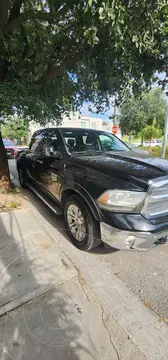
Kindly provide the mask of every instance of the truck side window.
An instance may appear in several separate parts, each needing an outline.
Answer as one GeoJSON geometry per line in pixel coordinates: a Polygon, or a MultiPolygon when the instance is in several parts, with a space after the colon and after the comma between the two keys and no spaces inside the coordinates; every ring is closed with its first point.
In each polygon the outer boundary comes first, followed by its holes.
{"type": "Polygon", "coordinates": [[[46,152],[46,149],[50,147],[53,147],[56,153],[57,150],[58,152],[59,143],[58,138],[56,132],[57,131],[52,130],[51,131],[47,131],[44,137],[42,149],[43,154],[47,153],[46,152]]]}
{"type": "Polygon", "coordinates": [[[32,152],[39,153],[41,152],[42,143],[44,132],[45,131],[37,131],[39,132],[35,132],[32,137],[30,143],[29,148],[32,152]]]}

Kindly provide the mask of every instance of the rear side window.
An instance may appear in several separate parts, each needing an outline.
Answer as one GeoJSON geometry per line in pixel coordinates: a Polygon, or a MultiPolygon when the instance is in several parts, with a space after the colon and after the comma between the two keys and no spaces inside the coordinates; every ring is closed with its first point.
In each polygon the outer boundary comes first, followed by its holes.
{"type": "Polygon", "coordinates": [[[55,129],[51,129],[46,132],[44,136],[44,140],[42,146],[42,151],[45,155],[46,153],[46,149],[50,147],[53,147],[55,151],[58,151],[59,143],[57,135],[57,131],[56,133],[55,129]]]}
{"type": "Polygon", "coordinates": [[[39,153],[41,152],[42,146],[42,142],[44,135],[45,132],[43,131],[39,131],[35,133],[35,135],[34,133],[30,142],[29,148],[32,152],[39,153]]]}
{"type": "Polygon", "coordinates": [[[90,150],[91,151],[100,151],[101,149],[97,140],[95,136],[91,133],[85,130],[77,130],[75,129],[71,131],[62,131],[62,134],[63,136],[68,149],[71,153],[86,152],[90,150]]]}

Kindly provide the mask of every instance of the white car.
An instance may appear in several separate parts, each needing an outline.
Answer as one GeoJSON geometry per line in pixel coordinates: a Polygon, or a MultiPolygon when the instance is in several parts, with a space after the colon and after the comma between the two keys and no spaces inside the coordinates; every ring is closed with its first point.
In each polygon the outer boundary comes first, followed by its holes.
{"type": "Polygon", "coordinates": [[[163,145],[161,140],[157,139],[152,139],[151,142],[147,141],[144,142],[144,146],[149,147],[149,146],[152,147],[162,147],[162,145],[163,145]]]}

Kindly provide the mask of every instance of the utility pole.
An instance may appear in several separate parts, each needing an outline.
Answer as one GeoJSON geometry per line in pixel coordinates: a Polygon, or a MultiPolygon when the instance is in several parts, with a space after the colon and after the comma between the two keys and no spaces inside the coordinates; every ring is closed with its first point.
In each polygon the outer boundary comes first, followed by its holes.
{"type": "Polygon", "coordinates": [[[164,137],[162,151],[162,156],[163,160],[165,158],[166,150],[167,139],[168,133],[168,86],[166,86],[165,92],[167,100],[167,111],[165,123],[164,137]]]}
{"type": "Polygon", "coordinates": [[[116,114],[117,110],[116,99],[116,95],[114,98],[114,114],[113,125],[116,125],[116,114]]]}

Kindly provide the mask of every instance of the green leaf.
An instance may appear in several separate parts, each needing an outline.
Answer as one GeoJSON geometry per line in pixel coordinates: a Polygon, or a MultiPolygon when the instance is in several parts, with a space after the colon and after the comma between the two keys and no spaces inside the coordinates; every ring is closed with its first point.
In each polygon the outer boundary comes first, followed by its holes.
{"type": "Polygon", "coordinates": [[[137,35],[133,35],[132,40],[132,42],[136,43],[138,40],[138,39],[137,35]]]}
{"type": "Polygon", "coordinates": [[[103,6],[102,8],[101,6],[99,9],[99,15],[101,16],[104,10],[103,6]]]}
{"type": "Polygon", "coordinates": [[[165,27],[164,30],[165,33],[168,33],[168,27],[165,27]]]}

